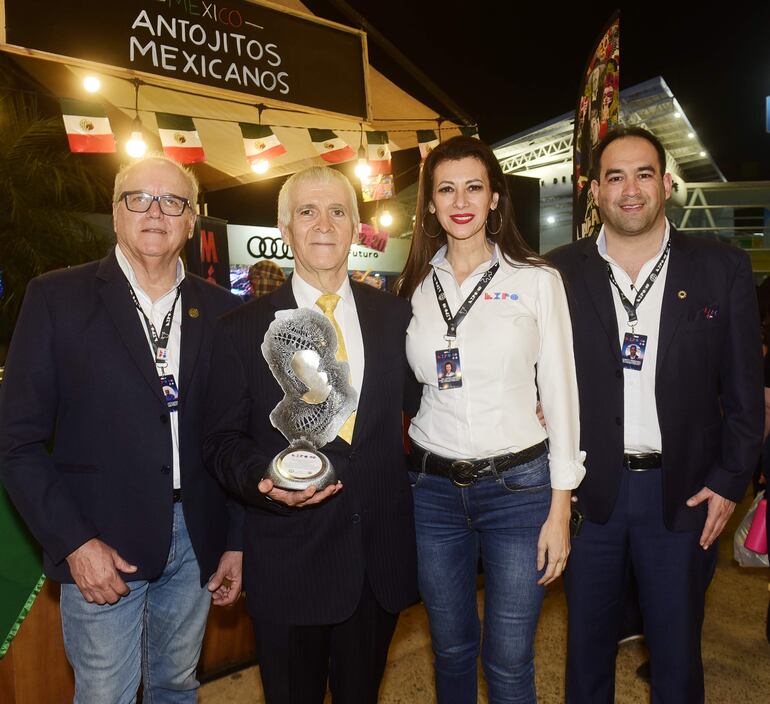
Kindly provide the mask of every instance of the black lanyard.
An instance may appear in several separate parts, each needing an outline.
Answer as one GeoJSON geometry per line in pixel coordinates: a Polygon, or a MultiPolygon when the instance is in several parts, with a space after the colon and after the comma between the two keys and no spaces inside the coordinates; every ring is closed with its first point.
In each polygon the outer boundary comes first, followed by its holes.
{"type": "Polygon", "coordinates": [[[638,317],[636,311],[658,277],[664,265],[670,249],[671,240],[669,239],[663,252],[653,270],[647,278],[643,285],[638,290],[633,304],[629,301],[620,288],[616,280],[609,262],[607,264],[608,275],[611,283],[615,286],[619,294],[621,302],[628,316],[628,322],[632,330],[638,321],[638,317]]]}
{"type": "Polygon", "coordinates": [[[156,365],[162,369],[167,366],[166,351],[170,334],[175,307],[180,296],[181,291],[181,287],[177,285],[177,290],[175,298],[171,308],[164,318],[159,334],[154,325],[144,312],[133,288],[129,282],[129,290],[133,301],[137,309],[143,317],[150,339],[154,354],[154,360],[156,365]]]}
{"type": "Polygon", "coordinates": [[[446,298],[443,288],[434,270],[433,273],[433,282],[439,306],[447,325],[446,340],[455,340],[457,328],[469,311],[479,296],[487,286],[499,268],[499,261],[489,269],[484,273],[479,282],[466,299],[454,316],[452,314],[448,304],[446,298]]]}

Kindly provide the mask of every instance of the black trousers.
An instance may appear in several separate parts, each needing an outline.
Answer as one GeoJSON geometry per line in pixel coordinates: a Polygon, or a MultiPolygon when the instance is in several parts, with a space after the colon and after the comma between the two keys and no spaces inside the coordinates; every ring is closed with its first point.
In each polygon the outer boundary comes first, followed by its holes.
{"type": "Polygon", "coordinates": [[[328,682],[334,704],[376,704],[390,643],[399,617],[384,610],[377,601],[366,579],[360,601],[352,616],[340,623],[324,625],[293,625],[260,618],[252,612],[252,620],[260,653],[259,658],[261,677],[267,704],[323,704],[328,682]]]}

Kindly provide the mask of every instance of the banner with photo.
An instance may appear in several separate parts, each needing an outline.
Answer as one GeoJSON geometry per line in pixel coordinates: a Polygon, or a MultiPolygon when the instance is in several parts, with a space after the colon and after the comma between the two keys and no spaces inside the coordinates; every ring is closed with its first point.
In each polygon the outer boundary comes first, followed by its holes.
{"type": "Polygon", "coordinates": [[[368,202],[393,198],[395,194],[393,174],[385,174],[379,175],[373,174],[361,180],[362,197],[364,202],[368,202]]]}
{"type": "Polygon", "coordinates": [[[593,150],[607,132],[619,122],[619,12],[615,12],[604,29],[590,56],[579,93],[574,124],[573,151],[573,240],[588,237],[598,232],[601,226],[600,216],[590,190],[593,150]]]}

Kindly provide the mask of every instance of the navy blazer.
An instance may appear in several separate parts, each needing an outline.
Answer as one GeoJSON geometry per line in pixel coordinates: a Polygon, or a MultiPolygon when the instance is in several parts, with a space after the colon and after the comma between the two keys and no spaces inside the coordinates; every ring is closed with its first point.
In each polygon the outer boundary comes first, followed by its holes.
{"type": "Polygon", "coordinates": [[[396,613],[416,600],[416,562],[412,499],[403,441],[401,414],[408,369],[405,353],[405,333],[412,312],[407,301],[351,281],[363,340],[365,367],[352,445],[338,438],[321,449],[330,458],[344,489],[321,504],[298,509],[265,500],[256,487],[271,459],[289,445],[287,439],[270,424],[269,414],[284,396],[259,349],[277,310],[297,308],[289,280],[275,291],[223,317],[217,328],[206,407],[204,454],[207,465],[229,491],[246,502],[244,561],[244,586],[253,615],[292,624],[325,624],[342,622],[356,609],[366,575],[379,602],[388,611],[396,613]]]}
{"type": "MultiPolygon", "coordinates": [[[[94,536],[116,549],[121,556],[139,568],[130,579],[152,579],[161,573],[167,560],[172,528],[172,444],[168,411],[142,324],[129,294],[127,281],[112,251],[104,260],[46,274],[29,283],[9,352],[4,381],[0,389],[0,473],[9,495],[44,551],[45,575],[61,582],[73,582],[65,557],[94,536]]],[[[203,468],[201,449],[202,408],[215,319],[240,303],[234,295],[189,273],[181,284],[180,309],[182,313],[179,420],[181,481],[185,519],[201,570],[201,584],[208,580],[225,548],[240,549],[242,511],[233,507],[233,522],[229,521],[225,493],[203,468]]]]}
{"type": "MultiPolygon", "coordinates": [[[[764,413],[760,327],[757,300],[748,255],[737,248],[710,240],[685,236],[671,227],[671,247],[662,306],[658,346],[655,394],[662,439],[664,521],[674,531],[701,530],[705,521],[707,505],[687,508],[685,501],[705,486],[733,501],[741,500],[756,464],[762,438],[764,413]]],[[[586,476],[577,491],[579,505],[587,519],[604,524],[609,518],[617,496],[623,459],[624,389],[618,326],[605,260],[598,254],[595,236],[556,249],[547,256],[564,278],[571,313],[581,412],[581,448],[587,452],[586,476]]]]}

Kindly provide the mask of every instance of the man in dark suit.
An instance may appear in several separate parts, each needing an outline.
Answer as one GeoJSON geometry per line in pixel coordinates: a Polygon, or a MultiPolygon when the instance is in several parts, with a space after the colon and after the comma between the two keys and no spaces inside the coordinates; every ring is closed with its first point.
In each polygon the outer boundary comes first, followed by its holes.
{"type": "Polygon", "coordinates": [[[601,704],[614,701],[615,663],[627,562],[631,562],[637,579],[646,640],[651,654],[652,702],[702,703],[704,695],[700,645],[705,593],[715,569],[718,537],[751,478],[762,436],[763,410],[760,343],[756,297],[749,258],[737,248],[680,234],[665,219],[664,205],[671,192],[671,176],[665,172],[665,153],[658,139],[642,128],[618,128],[601,140],[594,163],[599,165],[591,187],[605,224],[598,236],[558,249],[549,256],[564,277],[570,303],[581,408],[581,447],[587,452],[586,477],[577,491],[577,507],[585,517],[582,532],[575,538],[565,579],[569,610],[567,702],[601,704]],[[642,365],[629,365],[620,350],[632,337],[647,339],[642,365]]]}
{"type": "Polygon", "coordinates": [[[124,167],[116,177],[112,212],[118,246],[103,260],[41,276],[30,283],[12,341],[0,397],[0,462],[3,482],[24,520],[43,548],[45,575],[61,583],[61,608],[66,654],[75,671],[76,703],[134,702],[141,677],[146,702],[195,702],[198,684],[195,672],[210,602],[231,604],[240,592],[242,513],[233,504],[231,520],[223,491],[203,467],[201,452],[202,407],[215,319],[239,303],[233,295],[184,271],[179,255],[194,226],[197,183],[194,176],[169,158],[151,157],[124,167]]]}
{"type": "Polygon", "coordinates": [[[411,312],[407,302],[347,278],[347,256],[359,223],[355,193],[348,179],[331,168],[311,168],[292,176],[279,194],[278,224],[285,242],[292,247],[296,270],[284,286],[223,318],[218,325],[207,399],[205,461],[227,490],[247,502],[244,556],[244,584],[259,646],[262,681],[268,703],[321,704],[329,682],[335,704],[375,704],[398,612],[416,600],[416,564],[412,501],[402,437],[401,413],[406,375],[405,334],[411,312]],[[351,385],[358,391],[358,407],[334,440],[320,449],[330,460],[340,481],[319,491],[313,486],[301,491],[281,490],[263,476],[270,460],[287,447],[287,440],[271,424],[269,414],[284,396],[259,349],[276,312],[299,307],[327,311],[350,364],[351,385]]]}

